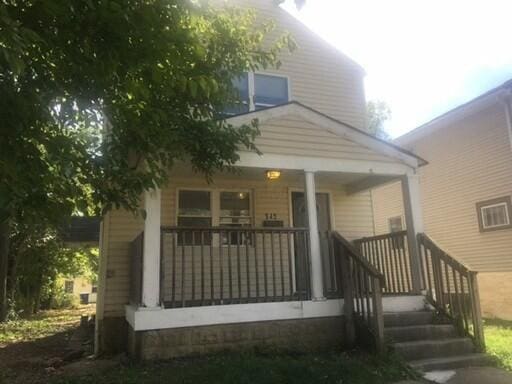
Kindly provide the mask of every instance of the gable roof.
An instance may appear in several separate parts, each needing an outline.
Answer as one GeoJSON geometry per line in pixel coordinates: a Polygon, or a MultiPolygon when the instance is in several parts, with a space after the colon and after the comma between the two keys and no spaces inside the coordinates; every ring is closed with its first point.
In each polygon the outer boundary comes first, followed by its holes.
{"type": "Polygon", "coordinates": [[[294,114],[323,128],[338,136],[349,140],[360,145],[392,158],[397,159],[406,164],[414,168],[427,164],[427,161],[411,152],[396,145],[376,137],[365,131],[329,116],[297,101],[291,101],[291,102],[255,111],[248,112],[233,116],[228,118],[227,121],[232,124],[246,124],[255,119],[261,124],[269,120],[294,114]]]}
{"type": "Polygon", "coordinates": [[[453,117],[468,111],[469,108],[474,108],[479,104],[483,104],[487,101],[496,102],[496,96],[502,92],[512,92],[512,78],[499,86],[492,89],[478,96],[473,99],[454,108],[438,116],[414,129],[398,137],[394,141],[398,143],[407,143],[411,140],[413,140],[415,136],[428,134],[431,127],[437,123],[439,123],[446,119],[453,117]]]}

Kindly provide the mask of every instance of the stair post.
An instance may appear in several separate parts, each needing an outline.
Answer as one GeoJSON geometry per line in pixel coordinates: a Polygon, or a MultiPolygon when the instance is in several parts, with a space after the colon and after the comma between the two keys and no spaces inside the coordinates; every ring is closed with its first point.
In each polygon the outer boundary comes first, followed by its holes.
{"type": "Polygon", "coordinates": [[[336,251],[340,260],[344,298],[344,305],[345,329],[347,344],[350,347],[355,346],[356,338],[354,311],[354,300],[353,285],[350,261],[345,253],[344,249],[335,242],[336,251]]]}

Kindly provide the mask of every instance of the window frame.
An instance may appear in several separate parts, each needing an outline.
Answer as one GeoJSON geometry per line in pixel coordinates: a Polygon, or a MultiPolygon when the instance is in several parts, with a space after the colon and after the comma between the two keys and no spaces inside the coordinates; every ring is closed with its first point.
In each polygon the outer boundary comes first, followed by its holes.
{"type": "Polygon", "coordinates": [[[65,280],[64,288],[64,292],[67,294],[73,294],[74,292],[74,280],[65,280]]]}
{"type": "MultiPolygon", "coordinates": [[[[255,76],[258,75],[281,78],[286,79],[287,87],[287,93],[288,99],[284,104],[288,103],[292,100],[291,93],[290,77],[287,75],[264,71],[250,71],[247,72],[248,86],[248,112],[244,112],[240,114],[246,113],[253,112],[257,110],[255,100],[256,95],[255,82],[255,76]]],[[[263,106],[262,110],[263,109],[270,108],[279,104],[274,105],[268,104],[258,104],[263,106]]],[[[236,116],[236,113],[227,113],[228,116],[236,116]]]]}
{"type": "Polygon", "coordinates": [[[510,195],[483,201],[477,202],[476,205],[479,228],[480,232],[488,232],[512,228],[512,222],[511,218],[512,210],[512,200],[510,195]],[[484,210],[487,208],[497,207],[498,206],[504,206],[505,210],[506,218],[508,223],[504,224],[489,226],[485,226],[484,215],[484,210]]]}
{"type": "MultiPolygon", "coordinates": [[[[248,193],[249,197],[250,221],[250,228],[254,228],[255,218],[254,192],[252,189],[244,188],[226,188],[190,187],[192,188],[184,187],[178,187],[176,190],[175,217],[175,223],[177,228],[179,228],[178,222],[179,214],[179,196],[181,191],[202,191],[210,193],[211,221],[211,228],[224,228],[229,229],[229,227],[222,227],[220,224],[221,213],[220,204],[220,196],[222,192],[229,192],[248,193]]],[[[218,233],[213,233],[211,246],[219,246],[220,239],[218,233]]],[[[232,246],[236,247],[236,244],[221,244],[222,247],[232,246]]],[[[192,244],[184,244],[188,246],[192,244]]]]}
{"type": "MultiPolygon", "coordinates": [[[[261,71],[254,72],[249,72],[248,77],[249,75],[249,99],[250,103],[249,107],[250,111],[256,111],[256,104],[255,99],[256,95],[255,76],[258,75],[270,77],[274,77],[284,79],[286,79],[287,91],[287,100],[284,104],[289,103],[291,99],[291,94],[290,79],[288,75],[282,74],[278,74],[269,72],[261,71]]],[[[283,105],[281,104],[258,104],[263,106],[262,110],[263,109],[269,108],[273,107],[277,105],[283,105]]]]}
{"type": "Polygon", "coordinates": [[[404,219],[402,215],[396,215],[398,216],[389,217],[388,220],[388,227],[389,233],[393,233],[400,232],[405,230],[404,223],[404,219]],[[400,219],[401,229],[397,231],[393,231],[391,225],[391,221],[395,219],[400,219]]]}

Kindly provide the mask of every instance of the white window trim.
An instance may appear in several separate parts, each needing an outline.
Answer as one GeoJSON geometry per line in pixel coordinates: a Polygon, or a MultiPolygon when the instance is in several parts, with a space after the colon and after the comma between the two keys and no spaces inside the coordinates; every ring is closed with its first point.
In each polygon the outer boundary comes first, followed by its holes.
{"type": "MultiPolygon", "coordinates": [[[[269,72],[263,71],[258,71],[254,72],[250,71],[251,72],[247,72],[248,80],[248,86],[249,108],[249,112],[252,112],[256,110],[255,97],[255,75],[261,75],[286,79],[287,85],[288,103],[291,99],[291,93],[290,78],[288,75],[269,72]]],[[[271,104],[266,105],[262,104],[261,105],[270,107],[274,106],[271,104]]]]}
{"type": "Polygon", "coordinates": [[[480,211],[482,226],[485,229],[498,228],[511,225],[510,224],[510,213],[508,209],[508,205],[505,201],[500,203],[493,204],[482,206],[480,207],[480,211]],[[506,222],[502,224],[490,225],[486,225],[484,217],[485,217],[484,210],[497,207],[501,207],[502,205],[505,209],[505,214],[506,222]]]}

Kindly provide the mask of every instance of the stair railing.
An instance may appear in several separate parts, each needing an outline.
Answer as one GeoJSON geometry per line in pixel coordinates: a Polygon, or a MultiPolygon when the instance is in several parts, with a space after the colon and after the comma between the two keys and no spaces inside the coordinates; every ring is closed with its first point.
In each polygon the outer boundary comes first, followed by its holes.
{"type": "Polygon", "coordinates": [[[420,259],[422,270],[423,287],[427,292],[427,299],[439,312],[451,320],[460,332],[470,337],[479,350],[485,350],[485,344],[477,278],[477,272],[470,269],[441,249],[441,247],[425,234],[419,233],[417,237],[420,253],[420,259]]]}
{"type": "Polygon", "coordinates": [[[359,344],[371,344],[380,354],[385,350],[383,309],[382,300],[382,291],[384,284],[384,276],[364,258],[356,248],[347,240],[337,232],[332,233],[334,255],[340,268],[341,272],[344,296],[344,312],[346,323],[346,335],[348,343],[352,345],[357,337],[359,344]]]}

